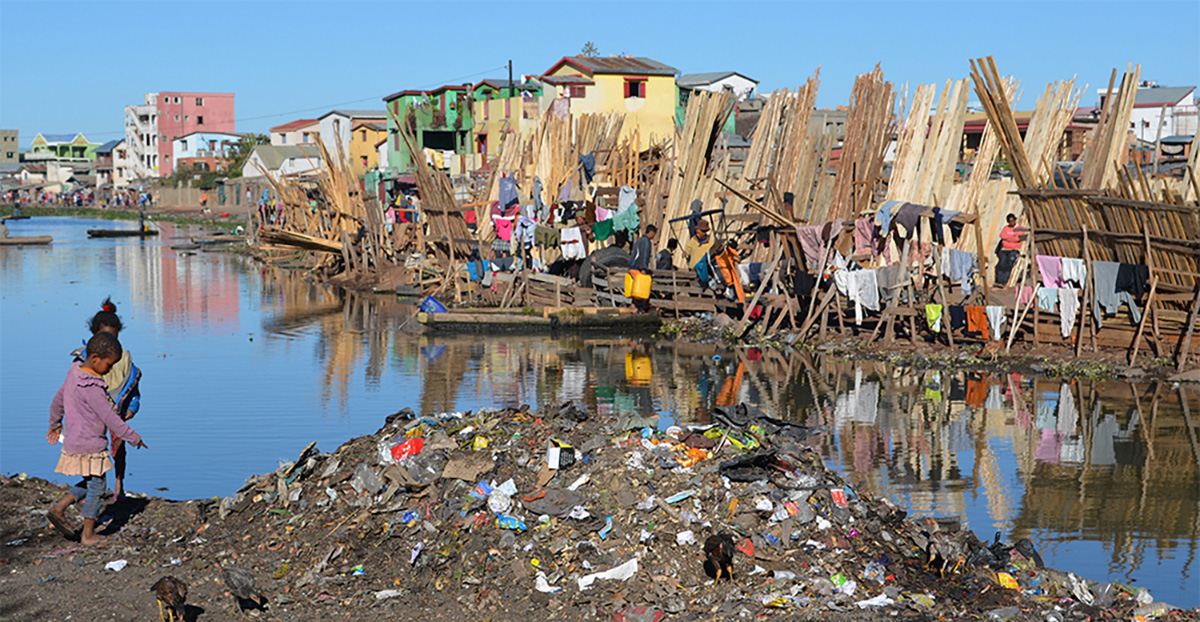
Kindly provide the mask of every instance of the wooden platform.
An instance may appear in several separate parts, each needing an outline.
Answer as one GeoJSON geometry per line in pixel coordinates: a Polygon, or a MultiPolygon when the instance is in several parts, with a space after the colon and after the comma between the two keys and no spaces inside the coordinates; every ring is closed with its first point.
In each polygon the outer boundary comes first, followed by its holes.
{"type": "Polygon", "coordinates": [[[12,237],[4,238],[0,238],[0,245],[18,246],[23,245],[44,245],[52,242],[52,236],[45,236],[12,237]]]}
{"type": "Polygon", "coordinates": [[[418,322],[430,330],[453,333],[521,333],[584,332],[599,331],[633,333],[647,333],[656,331],[662,323],[657,313],[636,314],[609,309],[604,309],[589,313],[587,309],[560,309],[548,308],[539,314],[488,312],[455,312],[431,314],[417,313],[418,322]]]}

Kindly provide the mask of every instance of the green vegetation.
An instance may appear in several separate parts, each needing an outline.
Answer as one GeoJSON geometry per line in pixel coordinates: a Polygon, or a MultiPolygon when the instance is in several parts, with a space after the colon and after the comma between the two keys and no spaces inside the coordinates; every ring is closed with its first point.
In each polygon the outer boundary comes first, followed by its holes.
{"type": "MultiPolygon", "coordinates": [[[[138,220],[137,210],[83,208],[65,207],[21,206],[22,216],[41,217],[74,217],[93,218],[101,220],[138,220]]],[[[169,222],[178,224],[211,226],[222,229],[244,222],[239,218],[227,218],[227,219],[189,215],[148,212],[147,219],[152,221],[169,222]]],[[[0,218],[5,218],[13,215],[13,209],[11,205],[0,206],[0,218]]]]}
{"type": "Polygon", "coordinates": [[[215,171],[199,171],[192,169],[176,169],[171,176],[163,178],[159,181],[160,185],[169,187],[192,186],[205,190],[211,190],[217,188],[217,181],[221,179],[233,179],[241,177],[243,168],[254,149],[255,145],[271,143],[269,136],[264,134],[245,134],[239,143],[231,148],[225,167],[215,171]]]}

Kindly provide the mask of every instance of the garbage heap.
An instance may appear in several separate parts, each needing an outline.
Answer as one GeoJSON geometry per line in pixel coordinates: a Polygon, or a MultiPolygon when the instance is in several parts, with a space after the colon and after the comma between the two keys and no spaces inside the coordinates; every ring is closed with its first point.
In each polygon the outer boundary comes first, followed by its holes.
{"type": "Polygon", "coordinates": [[[236,495],[220,501],[217,509],[226,530],[253,529],[261,533],[259,570],[273,574],[278,602],[356,602],[398,613],[451,607],[477,619],[525,619],[539,608],[552,618],[636,620],[687,619],[710,615],[838,619],[892,616],[932,619],[1056,620],[1115,617],[1149,619],[1170,614],[1175,608],[1154,601],[1146,590],[1118,583],[1099,583],[1045,567],[1031,542],[982,541],[953,518],[913,520],[886,499],[854,488],[826,468],[805,440],[822,431],[774,418],[747,406],[717,410],[710,426],[679,426],[635,415],[599,418],[578,402],[538,414],[526,408],[419,416],[407,409],[391,416],[377,433],[350,441],[331,454],[320,454],[313,445],[272,474],[252,477],[236,495]]]}

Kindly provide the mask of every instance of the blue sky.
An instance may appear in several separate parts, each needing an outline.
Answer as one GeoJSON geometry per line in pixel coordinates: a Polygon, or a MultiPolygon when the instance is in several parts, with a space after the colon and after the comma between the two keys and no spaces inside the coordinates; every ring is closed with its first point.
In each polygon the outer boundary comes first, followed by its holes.
{"type": "Polygon", "coordinates": [[[1001,72],[1020,79],[1029,107],[1048,81],[1076,76],[1078,86],[1090,85],[1081,103],[1093,105],[1112,68],[1141,62],[1143,78],[1174,86],[1200,84],[1200,1],[951,2],[570,2],[305,2],[76,2],[0,0],[0,127],[20,129],[23,146],[37,133],[84,133],[99,143],[122,135],[123,106],[141,101],[144,92],[177,90],[236,92],[237,131],[259,131],[303,116],[317,116],[333,107],[382,109],[381,96],[407,88],[426,88],[504,75],[510,58],[516,74],[542,73],[562,56],[578,53],[585,41],[594,41],[602,54],[623,53],[654,58],[687,73],[734,70],[761,81],[760,90],[797,86],[821,65],[820,107],[847,104],[854,77],[881,62],[886,78],[896,84],[938,83],[969,75],[968,59],[994,54],[1001,72]],[[130,32],[141,36],[135,49],[127,43],[130,32]]]}

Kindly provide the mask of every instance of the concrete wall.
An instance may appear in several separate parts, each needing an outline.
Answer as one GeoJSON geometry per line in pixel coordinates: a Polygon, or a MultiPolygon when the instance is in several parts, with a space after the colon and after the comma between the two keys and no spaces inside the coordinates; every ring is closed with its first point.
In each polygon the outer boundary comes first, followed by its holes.
{"type": "Polygon", "coordinates": [[[197,131],[232,133],[236,132],[235,121],[235,95],[230,93],[166,92],[159,92],[156,101],[158,120],[159,141],[158,145],[159,165],[158,173],[161,178],[171,175],[173,171],[173,142],[176,138],[197,131]]]}
{"type": "Polygon", "coordinates": [[[316,143],[316,137],[319,131],[319,123],[315,123],[291,131],[285,132],[271,132],[271,145],[276,146],[290,146],[316,143]]]}

